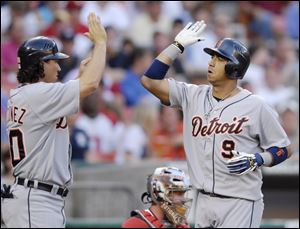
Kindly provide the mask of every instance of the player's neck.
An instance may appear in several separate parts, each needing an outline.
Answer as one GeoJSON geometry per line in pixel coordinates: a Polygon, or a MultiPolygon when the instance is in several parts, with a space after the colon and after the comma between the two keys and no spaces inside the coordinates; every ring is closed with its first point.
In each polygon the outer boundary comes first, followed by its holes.
{"type": "Polygon", "coordinates": [[[223,85],[222,87],[213,87],[213,91],[212,94],[213,96],[221,101],[222,101],[228,98],[233,96],[239,92],[239,90],[236,84],[233,85],[231,84],[227,85],[223,85]]]}
{"type": "Polygon", "coordinates": [[[163,220],[165,216],[164,217],[164,213],[161,208],[157,205],[152,205],[149,210],[154,214],[157,219],[162,220],[163,220]]]}

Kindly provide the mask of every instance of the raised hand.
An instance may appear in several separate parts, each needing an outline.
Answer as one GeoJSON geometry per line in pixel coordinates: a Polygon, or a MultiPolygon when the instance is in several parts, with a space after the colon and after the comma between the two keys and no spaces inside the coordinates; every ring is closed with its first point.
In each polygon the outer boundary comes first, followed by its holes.
{"type": "Polygon", "coordinates": [[[99,42],[105,42],[106,44],[107,39],[107,35],[105,30],[101,23],[100,18],[93,13],[90,13],[88,16],[88,24],[89,32],[85,33],[84,35],[88,37],[92,42],[96,44],[99,42]]]}
{"type": "Polygon", "coordinates": [[[194,24],[191,22],[186,25],[184,29],[181,30],[175,38],[175,42],[177,42],[184,47],[188,46],[205,39],[206,38],[200,37],[200,36],[206,26],[205,22],[202,20],[194,23],[194,24]]]}

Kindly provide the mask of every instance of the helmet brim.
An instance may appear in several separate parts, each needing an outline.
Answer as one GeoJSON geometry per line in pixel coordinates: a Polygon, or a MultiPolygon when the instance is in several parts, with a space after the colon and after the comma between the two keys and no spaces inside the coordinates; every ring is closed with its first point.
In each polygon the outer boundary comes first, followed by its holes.
{"type": "Polygon", "coordinates": [[[223,52],[216,48],[204,48],[203,50],[207,53],[212,56],[215,55],[217,55],[227,60],[228,60],[232,61],[236,63],[237,62],[235,58],[229,58],[227,54],[226,56],[226,53],[223,52]]]}
{"type": "Polygon", "coordinates": [[[63,53],[57,52],[57,53],[45,56],[40,59],[44,61],[51,60],[56,60],[65,59],[69,58],[69,56],[63,53]]]}

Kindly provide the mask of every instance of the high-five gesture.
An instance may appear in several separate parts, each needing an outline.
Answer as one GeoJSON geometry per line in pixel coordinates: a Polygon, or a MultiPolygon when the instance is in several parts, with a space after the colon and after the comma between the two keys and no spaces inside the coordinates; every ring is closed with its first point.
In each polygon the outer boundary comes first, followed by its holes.
{"type": "Polygon", "coordinates": [[[202,20],[200,21],[198,21],[193,24],[191,22],[186,25],[184,29],[183,28],[175,38],[175,42],[177,42],[183,46],[184,47],[193,44],[197,42],[206,39],[200,36],[201,34],[204,30],[206,26],[205,22],[202,20]]]}
{"type": "Polygon", "coordinates": [[[107,35],[105,30],[100,21],[100,18],[93,13],[88,14],[88,24],[89,32],[83,34],[88,37],[94,44],[94,46],[90,57],[86,58],[85,60],[81,62],[79,75],[78,77],[80,81],[80,97],[81,99],[89,95],[95,91],[98,87],[100,81],[102,77],[105,66],[106,54],[106,47],[107,35]]]}
{"type": "Polygon", "coordinates": [[[106,42],[107,38],[107,35],[105,30],[101,23],[100,18],[93,13],[90,13],[88,16],[88,24],[89,32],[86,32],[84,35],[88,37],[92,42],[96,44],[96,43],[101,42],[106,42]]]}

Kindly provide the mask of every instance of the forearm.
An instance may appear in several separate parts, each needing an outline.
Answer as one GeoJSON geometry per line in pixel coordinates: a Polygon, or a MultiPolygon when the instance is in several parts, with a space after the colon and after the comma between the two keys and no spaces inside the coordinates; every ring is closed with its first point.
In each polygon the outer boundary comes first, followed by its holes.
{"type": "Polygon", "coordinates": [[[106,43],[104,42],[100,42],[96,44],[95,45],[92,54],[91,60],[90,61],[80,76],[80,80],[82,80],[84,84],[89,85],[99,85],[99,83],[102,77],[105,66],[106,56],[106,43]]]}
{"type": "Polygon", "coordinates": [[[199,36],[206,26],[203,20],[202,22],[197,22],[192,25],[192,23],[188,23],[184,29],[176,36],[174,42],[165,49],[157,56],[141,78],[141,82],[143,86],[158,98],[165,104],[168,105],[170,104],[169,97],[169,88],[167,80],[164,79],[168,71],[170,66],[180,53],[183,53],[185,47],[193,44],[203,39],[199,36]]]}
{"type": "Polygon", "coordinates": [[[158,98],[160,99],[163,104],[169,105],[169,91],[168,84],[167,80],[164,79],[170,66],[180,52],[180,48],[179,50],[175,45],[171,44],[159,54],[146,71],[141,79],[141,81],[142,85],[154,95],[158,98]]]}
{"type": "Polygon", "coordinates": [[[79,77],[80,87],[80,99],[84,98],[89,95],[93,93],[97,89],[102,78],[103,72],[104,72],[106,57],[106,48],[105,43],[97,43],[94,48],[90,60],[86,65],[82,71],[79,77]]]}

